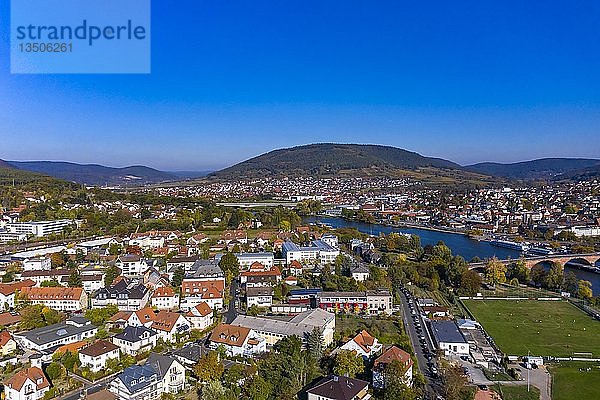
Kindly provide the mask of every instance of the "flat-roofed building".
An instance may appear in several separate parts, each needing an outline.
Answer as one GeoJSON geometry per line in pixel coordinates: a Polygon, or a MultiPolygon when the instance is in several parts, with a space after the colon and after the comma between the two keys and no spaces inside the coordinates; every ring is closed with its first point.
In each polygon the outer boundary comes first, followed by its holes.
{"type": "Polygon", "coordinates": [[[333,342],[333,337],[335,329],[335,315],[331,313],[318,309],[314,309],[308,311],[302,312],[287,321],[276,319],[243,315],[238,315],[231,324],[237,326],[241,326],[252,329],[265,339],[268,345],[273,345],[283,338],[290,336],[298,336],[305,343],[309,334],[316,328],[321,329],[325,347],[333,342]]]}

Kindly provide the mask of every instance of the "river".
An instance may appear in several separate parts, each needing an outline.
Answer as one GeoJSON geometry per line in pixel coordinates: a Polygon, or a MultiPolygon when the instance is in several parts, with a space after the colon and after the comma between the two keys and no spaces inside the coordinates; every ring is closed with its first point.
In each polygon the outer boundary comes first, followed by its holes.
{"type": "MultiPolygon", "coordinates": [[[[416,235],[420,237],[421,243],[424,246],[429,244],[434,245],[440,241],[442,241],[451,249],[453,254],[462,256],[465,260],[469,261],[475,257],[482,259],[496,257],[500,259],[517,258],[521,256],[520,252],[516,250],[494,246],[488,242],[480,241],[472,239],[465,235],[455,233],[424,229],[414,228],[396,228],[379,224],[371,224],[351,221],[338,217],[316,217],[312,216],[304,219],[305,223],[312,223],[321,222],[333,228],[341,228],[345,227],[354,228],[363,233],[376,236],[381,233],[386,234],[393,232],[398,232],[416,235]]],[[[592,284],[594,295],[600,295],[600,274],[569,267],[568,264],[565,268],[565,272],[572,271],[577,275],[578,279],[589,280],[592,284]]]]}

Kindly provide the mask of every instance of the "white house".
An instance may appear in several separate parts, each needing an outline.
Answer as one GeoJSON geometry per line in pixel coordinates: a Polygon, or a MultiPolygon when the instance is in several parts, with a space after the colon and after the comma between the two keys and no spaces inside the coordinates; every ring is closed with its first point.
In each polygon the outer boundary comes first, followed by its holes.
{"type": "Polygon", "coordinates": [[[72,312],[87,309],[88,303],[88,297],[86,293],[82,288],[74,287],[26,287],[21,290],[21,295],[27,298],[28,301],[32,304],[41,304],[49,308],[60,311],[72,312]]]}
{"type": "Polygon", "coordinates": [[[175,292],[172,288],[168,287],[158,287],[153,294],[151,298],[151,305],[156,308],[160,310],[170,310],[177,309],[179,306],[180,298],[179,294],[175,292]]]}
{"type": "Polygon", "coordinates": [[[128,254],[119,256],[115,262],[115,266],[122,270],[122,275],[126,277],[138,277],[144,274],[148,269],[152,265],[149,265],[146,259],[142,258],[136,254],[128,254]]]}
{"type": "Polygon", "coordinates": [[[370,275],[370,271],[367,265],[360,263],[360,264],[356,266],[351,268],[350,271],[352,278],[358,282],[360,282],[368,280],[370,275]]]}
{"type": "Polygon", "coordinates": [[[191,329],[191,324],[184,315],[178,313],[162,310],[156,316],[150,328],[156,332],[160,338],[167,342],[175,342],[177,334],[183,334],[187,332],[191,329]]]}
{"type": "Polygon", "coordinates": [[[8,400],[35,400],[42,399],[44,395],[50,388],[50,384],[43,372],[39,367],[29,367],[18,372],[5,383],[4,388],[5,398],[8,400]]]}
{"type": "Polygon", "coordinates": [[[113,379],[109,382],[108,390],[113,393],[121,400],[152,400],[159,399],[162,394],[162,381],[159,377],[158,373],[149,365],[134,365],[127,368],[113,379]]]}
{"type": "Polygon", "coordinates": [[[156,332],[143,326],[134,327],[128,326],[121,332],[113,337],[113,343],[117,345],[124,354],[136,355],[145,352],[156,346],[158,336],[156,332]]]}
{"type": "Polygon", "coordinates": [[[188,312],[185,315],[192,325],[192,329],[196,329],[203,330],[208,328],[213,322],[213,311],[210,307],[206,302],[202,302],[194,307],[190,308],[188,312]]]}
{"type": "Polygon", "coordinates": [[[38,257],[34,258],[23,260],[23,271],[49,271],[51,268],[51,259],[48,257],[38,257]]]}
{"type": "Polygon", "coordinates": [[[261,307],[271,307],[273,298],[273,287],[251,287],[247,288],[246,293],[246,300],[248,308],[254,305],[261,307]]]}
{"type": "Polygon", "coordinates": [[[368,359],[377,354],[382,350],[382,346],[375,337],[369,334],[365,329],[360,332],[356,336],[340,347],[340,349],[345,350],[353,351],[359,356],[363,357],[364,359],[368,359]]]}
{"type": "Polygon", "coordinates": [[[157,372],[160,385],[158,390],[167,393],[175,394],[184,390],[186,378],[185,375],[185,367],[175,358],[154,353],[151,353],[144,365],[152,368],[157,372]]]}
{"type": "Polygon", "coordinates": [[[221,323],[217,326],[210,335],[210,348],[215,349],[220,346],[224,347],[228,355],[233,356],[238,356],[251,357],[258,354],[266,352],[266,341],[253,330],[248,328],[221,323]]]}
{"type": "Polygon", "coordinates": [[[95,372],[102,370],[106,368],[106,362],[110,359],[119,359],[120,355],[119,348],[118,346],[106,340],[98,340],[98,341],[79,350],[79,358],[81,363],[81,367],[86,367],[95,372]]]}

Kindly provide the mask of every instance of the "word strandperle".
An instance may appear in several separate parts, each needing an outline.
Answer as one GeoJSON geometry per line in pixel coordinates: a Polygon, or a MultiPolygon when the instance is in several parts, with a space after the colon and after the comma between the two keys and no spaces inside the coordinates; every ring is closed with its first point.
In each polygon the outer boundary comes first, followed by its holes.
{"type": "Polygon", "coordinates": [[[91,47],[95,41],[103,39],[108,40],[145,40],[147,35],[145,26],[138,25],[134,26],[133,22],[129,19],[125,25],[109,25],[101,26],[88,24],[88,20],[84,19],[81,25],[75,27],[67,25],[60,26],[22,25],[16,28],[17,33],[16,38],[19,40],[71,40],[75,39],[86,40],[91,47]]]}

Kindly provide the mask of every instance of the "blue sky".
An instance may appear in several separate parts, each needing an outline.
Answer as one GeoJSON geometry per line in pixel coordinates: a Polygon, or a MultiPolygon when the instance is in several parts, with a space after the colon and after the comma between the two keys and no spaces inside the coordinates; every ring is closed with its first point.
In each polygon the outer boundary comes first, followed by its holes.
{"type": "Polygon", "coordinates": [[[318,142],[373,143],[392,145],[465,164],[482,161],[510,162],[550,156],[600,157],[600,1],[549,1],[545,2],[479,1],[244,1],[161,0],[152,2],[152,73],[148,75],[10,75],[8,1],[0,1],[0,158],[10,160],[62,160],[119,166],[143,164],[162,169],[216,169],[276,148],[318,142]]]}

